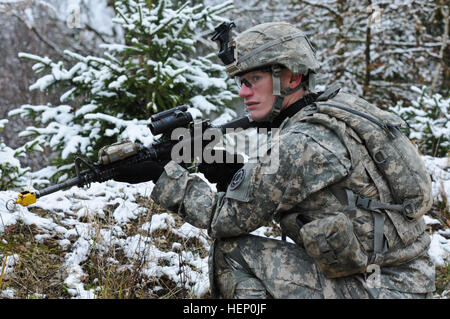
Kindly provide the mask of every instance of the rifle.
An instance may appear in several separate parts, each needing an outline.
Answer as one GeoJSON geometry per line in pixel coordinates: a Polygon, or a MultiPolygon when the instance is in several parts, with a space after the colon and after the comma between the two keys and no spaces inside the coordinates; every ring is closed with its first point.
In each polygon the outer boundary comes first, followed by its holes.
{"type": "Polygon", "coordinates": [[[49,187],[34,191],[25,190],[19,193],[17,200],[12,199],[7,201],[6,207],[9,211],[13,211],[18,203],[22,206],[27,206],[35,203],[37,199],[60,190],[64,190],[73,186],[84,187],[89,187],[92,182],[103,182],[112,179],[117,176],[119,169],[123,167],[128,167],[147,160],[158,161],[169,160],[172,149],[180,140],[172,140],[172,133],[175,129],[189,126],[190,132],[190,138],[184,143],[192,143],[200,137],[193,137],[194,125],[201,125],[202,129],[219,129],[221,134],[226,134],[228,128],[240,128],[245,129],[253,126],[251,119],[247,116],[242,117],[219,126],[212,125],[209,120],[204,120],[200,123],[195,123],[191,115],[187,110],[187,106],[183,105],[152,115],[149,127],[154,136],[162,135],[157,139],[148,147],[127,140],[103,147],[99,152],[98,162],[90,163],[86,160],[80,157],[76,157],[74,161],[76,176],[62,183],[49,186],[49,187]],[[81,171],[82,164],[88,168],[81,171]]]}

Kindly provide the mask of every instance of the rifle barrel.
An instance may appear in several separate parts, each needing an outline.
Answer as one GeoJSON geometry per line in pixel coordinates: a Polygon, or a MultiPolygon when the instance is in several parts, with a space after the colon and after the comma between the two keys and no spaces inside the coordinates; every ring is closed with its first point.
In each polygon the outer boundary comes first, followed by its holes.
{"type": "Polygon", "coordinates": [[[37,198],[53,193],[57,191],[66,189],[71,187],[75,185],[79,185],[82,179],[78,177],[74,177],[62,183],[49,186],[36,192],[36,196],[37,198]]]}

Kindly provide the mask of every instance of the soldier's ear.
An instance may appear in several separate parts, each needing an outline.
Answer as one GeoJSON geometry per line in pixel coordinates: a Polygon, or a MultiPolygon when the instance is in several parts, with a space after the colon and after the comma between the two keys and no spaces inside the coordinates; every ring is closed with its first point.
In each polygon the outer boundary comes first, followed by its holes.
{"type": "Polygon", "coordinates": [[[302,74],[297,74],[291,73],[290,81],[289,86],[291,88],[295,88],[301,83],[302,79],[302,74]]]}

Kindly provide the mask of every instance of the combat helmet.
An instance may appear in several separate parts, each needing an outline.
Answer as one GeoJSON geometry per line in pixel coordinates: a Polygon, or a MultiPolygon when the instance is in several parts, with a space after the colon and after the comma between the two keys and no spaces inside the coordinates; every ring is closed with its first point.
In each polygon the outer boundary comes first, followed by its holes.
{"type": "Polygon", "coordinates": [[[226,69],[230,77],[240,76],[250,71],[269,68],[272,73],[273,83],[273,94],[276,98],[271,113],[266,120],[270,121],[278,115],[280,111],[284,97],[294,92],[302,87],[307,87],[311,92],[314,88],[315,73],[319,68],[319,63],[315,55],[315,51],[308,39],[305,33],[300,30],[296,27],[286,22],[273,22],[260,24],[250,28],[238,35],[234,41],[229,41],[228,36],[225,32],[230,30],[234,23],[232,22],[215,28],[217,33],[212,39],[221,41],[221,46],[219,56],[226,66],[226,69]],[[282,66],[297,74],[303,74],[302,83],[297,87],[293,89],[282,88],[280,78],[282,66]],[[226,35],[226,37],[220,37],[226,35]]]}

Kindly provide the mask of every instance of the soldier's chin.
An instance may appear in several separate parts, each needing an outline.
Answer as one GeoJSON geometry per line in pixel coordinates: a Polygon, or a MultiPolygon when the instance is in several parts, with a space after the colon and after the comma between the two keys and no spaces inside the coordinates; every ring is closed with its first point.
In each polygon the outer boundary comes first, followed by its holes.
{"type": "Polygon", "coordinates": [[[249,110],[250,115],[251,119],[255,121],[259,121],[263,120],[266,116],[267,114],[258,110],[253,110],[255,111],[249,110]]]}

